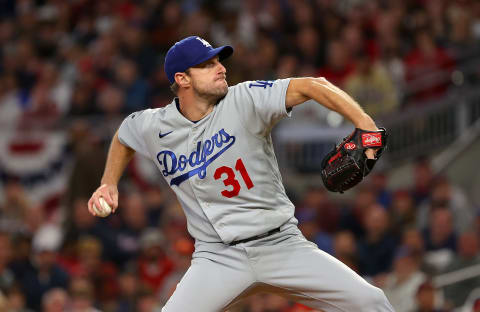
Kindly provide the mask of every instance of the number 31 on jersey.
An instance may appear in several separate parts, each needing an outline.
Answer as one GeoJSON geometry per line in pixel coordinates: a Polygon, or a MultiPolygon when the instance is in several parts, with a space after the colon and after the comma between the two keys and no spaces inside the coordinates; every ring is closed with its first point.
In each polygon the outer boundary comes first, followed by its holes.
{"type": "MultiPolygon", "coordinates": [[[[220,193],[225,197],[230,198],[237,196],[239,194],[241,187],[239,182],[236,178],[235,171],[231,167],[225,166],[217,168],[214,174],[214,179],[216,180],[221,179],[222,175],[226,175],[226,177],[223,181],[224,185],[234,187],[230,190],[224,190],[220,193]]],[[[241,158],[236,160],[235,169],[238,173],[239,172],[248,190],[255,186],[254,185],[245,167],[241,158]]]]}

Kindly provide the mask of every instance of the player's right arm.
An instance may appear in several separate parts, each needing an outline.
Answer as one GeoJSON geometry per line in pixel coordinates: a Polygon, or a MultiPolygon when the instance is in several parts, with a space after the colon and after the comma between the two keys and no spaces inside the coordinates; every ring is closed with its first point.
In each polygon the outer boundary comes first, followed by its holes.
{"type": "Polygon", "coordinates": [[[118,206],[118,187],[117,189],[118,182],[130,160],[132,159],[135,153],[135,150],[121,143],[118,138],[118,131],[114,136],[111,143],[108,154],[105,168],[103,176],[101,180],[101,185],[92,195],[88,203],[88,209],[91,214],[95,215],[93,208],[93,204],[100,208],[99,198],[103,197],[112,208],[112,212],[116,210],[118,206]]]}

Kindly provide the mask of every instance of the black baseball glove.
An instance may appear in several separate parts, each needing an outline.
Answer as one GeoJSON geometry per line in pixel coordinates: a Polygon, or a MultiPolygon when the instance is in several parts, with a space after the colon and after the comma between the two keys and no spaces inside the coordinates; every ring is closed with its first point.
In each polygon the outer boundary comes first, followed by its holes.
{"type": "Polygon", "coordinates": [[[385,128],[382,128],[378,131],[368,131],[356,128],[348,137],[344,138],[342,142],[326,155],[322,161],[321,168],[322,168],[321,175],[325,186],[329,191],[342,193],[351,188],[363,180],[370,172],[386,147],[387,136],[385,128]],[[368,148],[377,149],[375,159],[368,159],[365,153],[368,148]]]}

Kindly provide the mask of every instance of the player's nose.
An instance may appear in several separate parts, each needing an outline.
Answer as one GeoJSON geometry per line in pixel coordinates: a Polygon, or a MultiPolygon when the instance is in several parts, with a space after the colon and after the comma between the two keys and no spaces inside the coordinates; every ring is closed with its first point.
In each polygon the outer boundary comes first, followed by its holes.
{"type": "Polygon", "coordinates": [[[218,73],[226,74],[224,73],[226,73],[226,69],[221,62],[217,61],[218,73]]]}

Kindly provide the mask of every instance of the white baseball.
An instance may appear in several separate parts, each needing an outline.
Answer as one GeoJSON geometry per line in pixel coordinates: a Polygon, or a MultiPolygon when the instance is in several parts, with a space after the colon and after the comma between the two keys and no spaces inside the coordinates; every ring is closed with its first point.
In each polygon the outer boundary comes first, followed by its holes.
{"type": "Polygon", "coordinates": [[[93,209],[95,212],[96,216],[102,217],[106,217],[111,214],[112,210],[112,209],[104,199],[103,197],[100,197],[99,200],[101,206],[100,208],[93,204],[93,209]]]}

